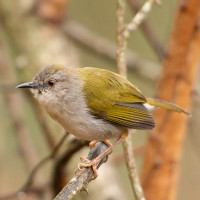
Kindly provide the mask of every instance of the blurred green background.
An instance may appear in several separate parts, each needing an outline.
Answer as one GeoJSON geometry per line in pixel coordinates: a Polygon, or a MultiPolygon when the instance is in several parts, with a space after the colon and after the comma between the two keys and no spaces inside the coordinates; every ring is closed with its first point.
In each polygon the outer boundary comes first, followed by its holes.
{"type": "MultiPolygon", "coordinates": [[[[66,36],[58,26],[45,20],[41,20],[41,16],[37,14],[33,8],[36,2],[34,1],[26,2],[26,0],[8,0],[0,3],[0,52],[1,56],[0,87],[0,165],[0,196],[11,193],[21,187],[25,182],[31,169],[24,160],[20,146],[20,135],[16,133],[16,129],[23,130],[24,134],[28,137],[35,156],[34,161],[31,165],[32,167],[43,158],[48,155],[51,150],[43,133],[43,129],[37,119],[39,115],[41,116],[50,131],[55,143],[57,143],[65,131],[46,114],[41,107],[38,112],[33,107],[32,103],[25,93],[14,88],[17,84],[31,79],[39,69],[49,64],[58,63],[66,65],[87,66],[92,66],[108,69],[117,72],[115,61],[102,56],[71,38],[66,36]],[[13,119],[13,115],[20,119],[20,123],[13,119]]],[[[200,116],[199,86],[199,77],[195,87],[192,109],[192,117],[190,121],[184,144],[181,163],[180,167],[181,171],[178,186],[178,200],[195,200],[199,199],[200,193],[200,174],[199,170],[200,166],[199,154],[200,150],[199,134],[200,126],[198,122],[200,116]]],[[[91,31],[115,43],[116,29],[116,1],[112,0],[108,1],[104,0],[70,0],[65,8],[64,23],[72,20],[77,22],[91,31]]],[[[163,48],[167,48],[167,44],[172,26],[177,4],[177,1],[171,0],[167,1],[163,1],[161,6],[154,6],[148,17],[149,24],[163,48]]],[[[128,42],[128,48],[142,60],[151,63],[151,72],[157,74],[161,71],[162,63],[139,27],[131,36],[128,42]]],[[[145,96],[155,97],[158,77],[153,80],[142,76],[142,74],[129,68],[128,71],[128,79],[138,87],[142,91],[145,96]]],[[[123,161],[119,161],[114,168],[121,189],[125,194],[125,199],[132,199],[134,198],[131,190],[125,165],[123,161]]],[[[35,179],[40,179],[42,183],[49,183],[52,179],[52,169],[54,165],[53,160],[41,169],[39,174],[35,179]]],[[[132,137],[134,147],[143,146],[147,137],[147,132],[137,131],[132,137]]],[[[68,168],[73,172],[75,169],[82,153],[78,152],[68,168]]],[[[126,21],[129,22],[135,14],[127,3],[126,16],[126,21]]],[[[47,199],[50,197],[44,196],[31,195],[23,197],[26,199],[47,199]]],[[[142,163],[142,152],[137,157],[138,171],[142,163]]],[[[120,145],[115,151],[113,157],[123,153],[120,145]]],[[[82,198],[94,199],[91,193],[91,196],[82,198]]],[[[63,145],[62,151],[68,147],[63,145]]],[[[86,155],[88,151],[86,147],[84,153],[86,155]]],[[[72,177],[74,173],[71,173],[68,179],[72,177]]],[[[89,187],[89,195],[91,190],[95,190],[89,187]]],[[[141,4],[145,1],[137,1],[141,4]]],[[[147,70],[149,66],[144,66],[147,70]]],[[[106,168],[106,164],[101,168],[106,168]]]]}

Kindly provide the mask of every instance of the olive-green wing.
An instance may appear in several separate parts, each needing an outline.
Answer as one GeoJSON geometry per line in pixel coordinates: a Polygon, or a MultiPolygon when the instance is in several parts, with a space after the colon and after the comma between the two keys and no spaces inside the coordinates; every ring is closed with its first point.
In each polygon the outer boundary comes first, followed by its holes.
{"type": "Polygon", "coordinates": [[[91,113],[95,116],[106,120],[110,122],[118,124],[129,128],[138,129],[152,129],[155,125],[152,116],[144,106],[143,104],[146,103],[146,98],[142,95],[140,91],[128,81],[119,75],[106,70],[95,68],[81,68],[77,69],[81,77],[84,81],[83,91],[85,95],[85,98],[91,113]]]}
{"type": "Polygon", "coordinates": [[[155,127],[155,124],[151,114],[149,112],[144,106],[143,104],[139,103],[135,103],[131,104],[118,104],[114,105],[111,109],[108,110],[103,118],[111,122],[119,124],[129,128],[136,129],[151,129],[155,127]]]}

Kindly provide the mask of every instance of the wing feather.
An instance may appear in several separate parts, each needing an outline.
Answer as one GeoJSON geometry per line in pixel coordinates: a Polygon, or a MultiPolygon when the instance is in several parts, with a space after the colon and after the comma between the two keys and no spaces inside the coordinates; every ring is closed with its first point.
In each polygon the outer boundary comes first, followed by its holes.
{"type": "Polygon", "coordinates": [[[90,112],[95,116],[103,119],[109,122],[124,126],[128,128],[139,129],[151,129],[155,127],[155,124],[151,114],[149,112],[143,105],[146,101],[146,99],[137,88],[128,81],[119,75],[106,70],[94,68],[79,68],[77,70],[81,77],[84,81],[83,90],[87,104],[90,109],[90,112]]]}
{"type": "Polygon", "coordinates": [[[155,124],[151,114],[149,112],[143,105],[143,104],[139,103],[141,104],[132,104],[131,107],[124,106],[119,104],[114,106],[106,112],[104,119],[105,119],[111,122],[117,123],[121,125],[125,126],[129,128],[136,129],[151,129],[155,127],[155,124]],[[136,105],[136,108],[134,108],[134,105],[136,105]]]}

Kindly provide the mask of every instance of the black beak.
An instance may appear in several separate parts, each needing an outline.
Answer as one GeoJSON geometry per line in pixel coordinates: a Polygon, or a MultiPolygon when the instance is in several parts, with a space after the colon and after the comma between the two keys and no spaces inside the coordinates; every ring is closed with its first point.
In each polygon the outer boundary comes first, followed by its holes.
{"type": "Polygon", "coordinates": [[[16,88],[37,88],[39,87],[32,82],[26,82],[28,83],[23,83],[17,86],[16,88]]]}

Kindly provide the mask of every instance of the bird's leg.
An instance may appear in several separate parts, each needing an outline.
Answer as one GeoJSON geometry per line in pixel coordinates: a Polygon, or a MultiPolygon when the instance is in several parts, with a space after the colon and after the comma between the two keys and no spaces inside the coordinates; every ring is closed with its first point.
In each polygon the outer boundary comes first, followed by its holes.
{"type": "MultiPolygon", "coordinates": [[[[94,148],[94,146],[99,142],[96,140],[94,140],[90,142],[89,145],[90,149],[94,148]]],[[[112,145],[111,141],[110,143],[109,140],[105,140],[102,142],[106,145],[108,146],[106,147],[111,147],[112,145]]],[[[85,158],[81,157],[82,158],[80,158],[82,162],[85,158]]],[[[109,154],[110,154],[113,152],[111,151],[109,154]]]]}
{"type": "Polygon", "coordinates": [[[110,143],[109,140],[104,140],[103,142],[109,147],[113,146],[112,145],[111,141],[110,143]]]}
{"type": "Polygon", "coordinates": [[[118,140],[114,142],[111,146],[108,147],[108,149],[94,159],[92,160],[87,159],[83,157],[80,158],[83,163],[79,163],[78,165],[78,169],[82,168],[83,167],[92,167],[94,174],[94,178],[96,178],[98,176],[97,171],[97,167],[99,163],[105,156],[110,154],[115,147],[127,137],[127,133],[123,133],[125,134],[122,134],[118,140]]]}
{"type": "Polygon", "coordinates": [[[95,146],[98,141],[96,140],[94,140],[89,143],[89,148],[91,149],[95,146]]]}
{"type": "MultiPolygon", "coordinates": [[[[97,143],[99,142],[96,140],[94,140],[90,142],[89,145],[90,149],[92,149],[96,144],[97,143]]],[[[109,147],[112,146],[112,143],[111,143],[107,140],[102,141],[109,147]]]]}

